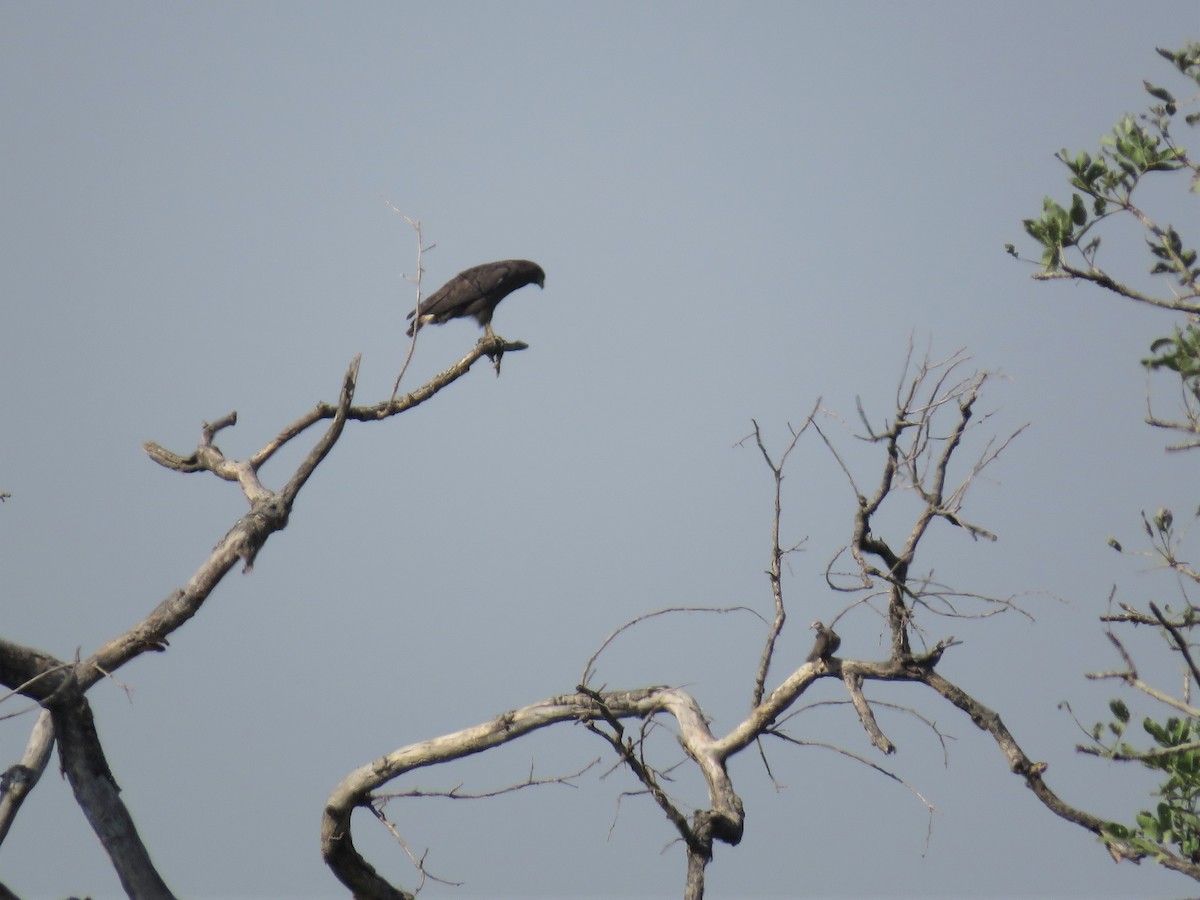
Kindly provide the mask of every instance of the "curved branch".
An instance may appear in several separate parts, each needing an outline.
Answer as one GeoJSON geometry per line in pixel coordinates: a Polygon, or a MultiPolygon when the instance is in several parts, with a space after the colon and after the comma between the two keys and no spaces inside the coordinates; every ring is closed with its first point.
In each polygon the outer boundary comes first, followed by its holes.
{"type": "Polygon", "coordinates": [[[351,772],[333,791],[324,809],[321,831],[322,856],[337,878],[360,897],[408,897],[383,879],[356,849],[352,841],[351,816],[355,808],[369,804],[374,790],[409,771],[481,753],[558,722],[590,722],[610,716],[618,718],[646,718],[662,712],[674,717],[680,729],[679,739],[689,756],[697,762],[707,782],[711,809],[697,812],[693,827],[733,845],[741,840],[744,816],[741,800],[735,794],[724,765],[731,746],[714,740],[701,708],[691,696],[681,690],[659,686],[630,691],[599,693],[600,703],[584,692],[553,697],[503,714],[491,720],[460,731],[398,749],[351,772]]]}
{"type": "MultiPolygon", "coordinates": [[[[991,735],[1006,758],[1011,771],[1024,777],[1026,785],[1052,813],[1093,833],[1103,840],[1114,859],[1124,858],[1135,862],[1147,857],[1148,853],[1106,832],[1107,821],[1070,805],[1063,800],[1048,787],[1042,777],[1048,766],[1043,762],[1033,762],[1023,751],[998,714],[931,669],[921,680],[957,707],[968,714],[977,727],[991,735]]],[[[1154,859],[1164,866],[1195,879],[1200,879],[1200,865],[1178,856],[1163,848],[1158,848],[1154,859]]]]}
{"type": "Polygon", "coordinates": [[[626,622],[613,631],[603,640],[598,648],[587,660],[580,684],[586,685],[595,673],[595,665],[600,656],[617,637],[627,630],[645,621],[665,614],[701,612],[726,613],[739,611],[748,612],[762,620],[762,616],[750,607],[740,606],[731,607],[668,607],[640,615],[626,622]]]}
{"type": "MultiPolygon", "coordinates": [[[[238,482],[251,507],[224,536],[184,586],[169,595],[133,627],[107,642],[82,662],[69,663],[39,651],[0,639],[0,684],[47,706],[67,690],[81,699],[89,688],[141,653],[165,651],[169,635],[193,617],[223,578],[241,560],[247,573],[270,535],[286,526],[296,496],[342,434],[347,419],[368,421],[391,417],[422,403],[465,374],[481,356],[497,357],[507,350],[525,349],[524,343],[483,339],[465,357],[414,392],[368,408],[352,406],[360,362],[357,356],[346,371],[337,405],[321,404],[283,430],[278,436],[247,461],[228,460],[213,441],[220,430],[237,424],[236,411],[203,426],[199,446],[190,456],[182,456],[149,441],[143,447],[154,462],[178,472],[209,471],[221,479],[238,482]],[[268,490],[258,479],[258,469],[288,442],[322,419],[333,420],[279,493],[268,490]]],[[[8,790],[0,808],[0,840],[11,824],[24,793],[8,790]]],[[[103,793],[75,791],[80,803],[109,803],[103,793]]],[[[84,808],[97,830],[108,821],[106,812],[84,808]]],[[[59,745],[64,759],[90,750],[59,745]]],[[[101,753],[98,739],[94,751],[101,753]]]]}

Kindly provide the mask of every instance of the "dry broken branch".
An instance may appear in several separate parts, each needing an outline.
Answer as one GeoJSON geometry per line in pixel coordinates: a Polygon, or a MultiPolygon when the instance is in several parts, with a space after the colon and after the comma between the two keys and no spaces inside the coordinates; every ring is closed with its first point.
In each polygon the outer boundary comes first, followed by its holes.
{"type": "Polygon", "coordinates": [[[551,698],[504,714],[472,728],[398,749],[350,773],[328,798],[322,825],[322,855],[337,877],[359,897],[395,897],[411,896],[387,883],[358,852],[351,837],[351,814],[355,808],[372,803],[376,789],[412,770],[457,759],[500,746],[532,732],[557,723],[611,721],[633,717],[643,719],[662,713],[675,718],[683,747],[698,764],[708,783],[711,808],[696,812],[689,827],[700,842],[716,839],[735,844],[740,840],[744,813],[725,770],[726,746],[715,740],[697,703],[685,692],[663,686],[632,691],[595,693],[587,690],[551,698]]]}
{"type": "Polygon", "coordinates": [[[868,702],[862,692],[862,676],[852,671],[843,671],[843,678],[855,709],[864,728],[867,732],[873,744],[886,754],[894,754],[896,747],[883,733],[878,725],[868,702]]]}
{"type": "Polygon", "coordinates": [[[783,505],[782,500],[782,490],[785,466],[800,437],[809,426],[820,407],[819,397],[799,430],[790,427],[791,439],[783,450],[778,463],[773,460],[764,443],[758,422],[753,420],[753,436],[763,458],[772,473],[774,485],[774,509],[771,528],[771,546],[769,566],[767,573],[770,584],[774,609],[774,618],[769,629],[759,663],[752,693],[751,707],[757,706],[762,699],[777,640],[786,622],[786,608],[784,602],[782,582],[782,564],[785,556],[799,548],[800,544],[795,544],[785,549],[781,544],[780,531],[783,505]]]}
{"type": "Polygon", "coordinates": [[[37,722],[24,761],[9,770],[0,804],[0,841],[6,835],[24,798],[40,776],[50,753],[49,722],[53,722],[54,738],[80,804],[109,853],[120,877],[133,896],[171,896],[140,840],[107,769],[85,697],[87,690],[141,653],[165,651],[171,634],[196,614],[218,584],[240,560],[247,573],[270,535],[286,526],[297,495],[339,439],[348,421],[375,421],[395,416],[428,400],[463,375],[482,357],[523,348],[518,342],[479,342],[464,358],[412,393],[367,407],[353,406],[359,365],[357,357],[346,371],[337,404],[322,403],[290,425],[254,455],[242,461],[228,459],[214,441],[219,432],[237,423],[236,412],[203,425],[197,449],[185,457],[150,441],[144,446],[152,461],[181,473],[208,472],[240,486],[250,509],[234,524],[184,586],[168,596],[143,619],[99,648],[86,660],[69,662],[0,638],[0,684],[43,705],[47,710],[37,722]],[[323,419],[330,422],[279,492],[270,490],[259,480],[258,470],[283,446],[323,419]]]}

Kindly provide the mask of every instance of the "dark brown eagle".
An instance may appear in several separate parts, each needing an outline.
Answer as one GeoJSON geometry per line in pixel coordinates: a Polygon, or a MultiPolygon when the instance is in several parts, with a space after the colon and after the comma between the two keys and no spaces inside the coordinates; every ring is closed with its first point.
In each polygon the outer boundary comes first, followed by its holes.
{"type": "Polygon", "coordinates": [[[841,639],[834,631],[819,621],[815,621],[809,626],[817,631],[817,636],[812,650],[807,658],[808,663],[818,660],[827,660],[840,647],[841,639]]]}
{"type": "MultiPolygon", "coordinates": [[[[529,284],[536,284],[544,289],[545,273],[539,265],[529,260],[516,259],[491,262],[473,267],[461,272],[419,304],[420,315],[408,328],[407,335],[411,337],[415,331],[427,324],[440,324],[455,318],[473,316],[485,330],[488,338],[496,338],[490,324],[496,307],[509,294],[529,284]]],[[[414,309],[406,318],[413,319],[418,311],[414,309]]]]}

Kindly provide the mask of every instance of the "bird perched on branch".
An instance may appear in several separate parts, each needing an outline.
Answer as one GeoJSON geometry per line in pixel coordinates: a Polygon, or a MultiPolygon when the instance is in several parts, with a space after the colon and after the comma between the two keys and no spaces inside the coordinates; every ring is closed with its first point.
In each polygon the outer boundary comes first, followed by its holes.
{"type": "MultiPolygon", "coordinates": [[[[535,284],[544,289],[545,272],[533,261],[516,259],[486,263],[461,272],[419,304],[419,315],[408,328],[407,333],[410,337],[423,326],[431,323],[440,324],[455,318],[473,316],[485,330],[488,338],[495,339],[491,321],[497,305],[509,294],[529,284],[535,284]]],[[[411,319],[418,315],[415,309],[406,316],[411,319]]]]}
{"type": "Polygon", "coordinates": [[[818,660],[827,660],[840,646],[841,640],[839,635],[819,621],[813,621],[810,627],[817,631],[817,636],[812,650],[807,658],[808,663],[818,660]]]}

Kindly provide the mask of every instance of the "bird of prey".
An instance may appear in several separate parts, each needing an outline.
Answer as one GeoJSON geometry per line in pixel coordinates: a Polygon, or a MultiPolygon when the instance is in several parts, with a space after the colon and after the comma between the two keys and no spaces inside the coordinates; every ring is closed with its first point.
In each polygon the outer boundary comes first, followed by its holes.
{"type": "MultiPolygon", "coordinates": [[[[518,259],[492,262],[470,268],[460,273],[419,304],[420,314],[406,330],[409,337],[426,324],[440,324],[455,318],[473,316],[485,330],[488,338],[495,339],[491,321],[497,305],[512,292],[532,283],[544,288],[545,273],[539,265],[531,261],[518,259]]],[[[415,308],[406,318],[412,319],[418,314],[415,308]]]]}
{"type": "Polygon", "coordinates": [[[817,631],[817,636],[812,650],[807,658],[808,663],[818,660],[827,660],[840,647],[841,639],[834,631],[819,621],[813,621],[810,627],[817,631]]]}

